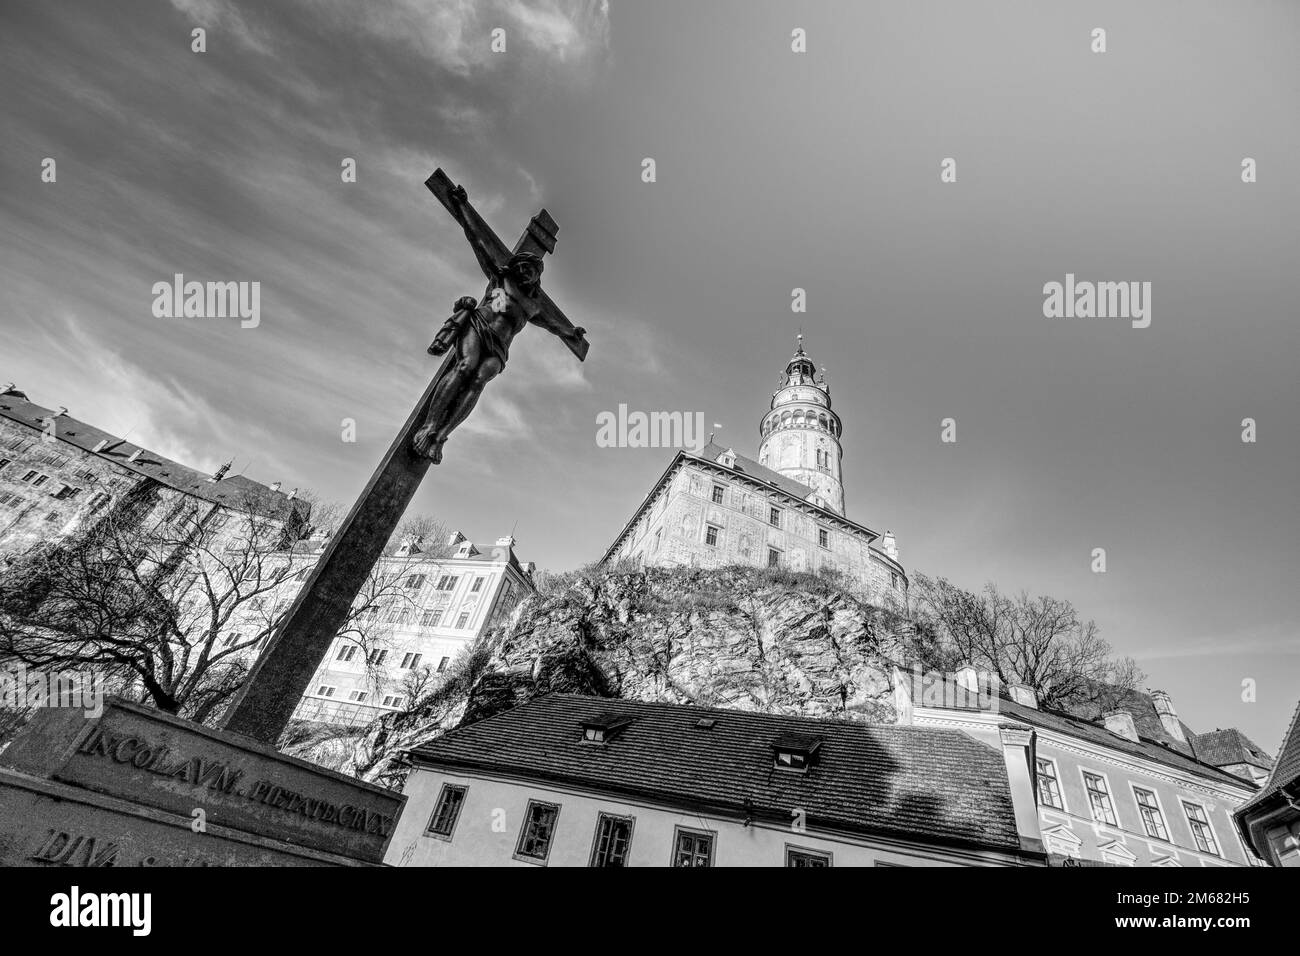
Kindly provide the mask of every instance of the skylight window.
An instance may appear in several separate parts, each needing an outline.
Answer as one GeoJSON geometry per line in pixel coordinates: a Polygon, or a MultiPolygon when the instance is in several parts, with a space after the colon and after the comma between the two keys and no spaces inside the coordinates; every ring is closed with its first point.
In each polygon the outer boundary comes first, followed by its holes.
{"type": "Polygon", "coordinates": [[[610,740],[620,732],[630,723],[631,719],[621,714],[609,713],[603,713],[582,722],[582,743],[602,744],[610,740]]]}
{"type": "Polygon", "coordinates": [[[822,738],[818,736],[799,734],[785,734],[773,742],[774,764],[775,768],[804,772],[816,762],[822,743],[822,738]]]}

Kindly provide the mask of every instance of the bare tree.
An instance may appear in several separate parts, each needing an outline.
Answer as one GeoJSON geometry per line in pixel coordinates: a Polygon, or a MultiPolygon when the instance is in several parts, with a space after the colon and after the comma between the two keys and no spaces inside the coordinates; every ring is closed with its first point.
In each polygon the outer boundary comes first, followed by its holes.
{"type": "MultiPolygon", "coordinates": [[[[17,557],[0,574],[0,657],[43,670],[97,669],[111,692],[136,694],[160,709],[202,722],[216,717],[242,685],[259,651],[285,615],[297,588],[290,583],[319,556],[294,552],[311,507],[309,502],[296,503],[289,515],[271,514],[251,497],[222,511],[204,511],[181,499],[169,511],[155,500],[119,508],[75,538],[17,557]]],[[[382,563],[371,575],[343,630],[368,653],[383,632],[377,609],[389,601],[400,601],[401,564],[382,563]]],[[[326,505],[316,514],[317,522],[337,511],[326,505]]]]}
{"type": "Polygon", "coordinates": [[[995,674],[1003,684],[1018,683],[1033,688],[1043,706],[1067,707],[1073,702],[1112,695],[1117,701],[1139,685],[1144,676],[1131,658],[1115,659],[1111,645],[1101,637],[1095,621],[1082,621],[1071,602],[1048,596],[1004,595],[990,582],[978,595],[964,590],[943,579],[917,574],[913,590],[918,624],[932,633],[939,660],[925,663],[947,669],[966,661],[995,674]]]}

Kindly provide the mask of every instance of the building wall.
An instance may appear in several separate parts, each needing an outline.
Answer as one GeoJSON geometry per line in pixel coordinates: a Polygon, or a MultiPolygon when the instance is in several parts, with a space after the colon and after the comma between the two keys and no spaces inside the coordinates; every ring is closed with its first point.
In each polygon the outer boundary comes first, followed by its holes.
{"type": "Polygon", "coordinates": [[[1022,862],[1014,855],[995,852],[939,848],[903,840],[868,839],[807,831],[802,833],[765,823],[745,826],[742,820],[700,815],[661,805],[616,799],[572,789],[481,775],[470,776],[417,767],[408,776],[404,791],[408,799],[396,827],[385,862],[395,866],[540,866],[515,854],[529,799],[561,806],[546,866],[589,866],[600,812],[633,819],[628,866],[671,866],[677,828],[714,833],[713,866],[784,866],[787,846],[832,855],[832,866],[1000,866],[1022,862]],[[469,788],[450,841],[425,834],[444,782],[469,788]]]}
{"type": "MultiPolygon", "coordinates": [[[[1075,738],[1036,729],[1036,757],[1050,759],[1056,767],[1064,809],[1056,809],[1039,802],[1040,825],[1048,854],[1131,866],[1245,866],[1253,863],[1241,842],[1231,818],[1233,811],[1248,799],[1253,790],[1193,776],[1159,763],[1139,759],[1119,751],[1108,751],[1075,738]],[[1114,826],[1093,818],[1083,778],[1083,770],[1100,775],[1107,783],[1116,822],[1114,826]],[[1134,786],[1155,792],[1169,838],[1168,842],[1150,837],[1144,830],[1134,786]],[[1197,849],[1183,802],[1203,806],[1220,853],[1216,856],[1197,849]]],[[[996,737],[997,714],[982,719],[957,712],[917,708],[914,713],[915,724],[960,727],[991,743],[996,737]]]]}
{"type": "MultiPolygon", "coordinates": [[[[452,557],[423,559],[418,556],[384,558],[378,574],[395,582],[390,592],[381,599],[382,608],[373,618],[360,621],[366,633],[366,647],[359,646],[354,636],[343,635],[332,642],[296,712],[298,719],[359,725],[408,704],[406,681],[417,669],[427,667],[438,674],[483,633],[507,617],[516,604],[534,590],[531,581],[508,563],[508,552],[500,560],[488,561],[452,557]],[[457,578],[451,590],[439,590],[437,586],[444,575],[457,578]],[[368,653],[383,653],[377,662],[369,664],[368,653]],[[419,661],[407,658],[418,653],[419,661]]],[[[320,553],[294,559],[292,572],[274,593],[275,611],[286,610],[304,584],[320,553]]],[[[232,621],[230,632],[263,627],[259,618],[232,621]]],[[[248,649],[253,659],[265,646],[248,649]]],[[[364,604],[367,591],[357,601],[364,604]]]]}
{"type": "Polygon", "coordinates": [[[0,416],[0,494],[0,553],[21,553],[38,544],[64,537],[103,513],[116,501],[147,479],[119,468],[109,461],[63,442],[42,440],[41,433],[0,416]]]}
{"type": "Polygon", "coordinates": [[[748,484],[721,478],[687,461],[651,502],[616,556],[647,565],[718,567],[729,565],[767,566],[769,548],[779,551],[780,567],[811,572],[834,567],[858,586],[865,598],[877,604],[905,604],[907,580],[901,566],[870,546],[866,537],[803,514],[787,495],[763,493],[748,484]],[[780,527],[770,524],[770,508],[780,509],[780,527]],[[713,502],[713,487],[722,488],[722,503],[713,502]],[[709,527],[717,528],[716,544],[708,544],[709,527]],[[819,529],[827,531],[827,548],[820,545],[819,529]]]}

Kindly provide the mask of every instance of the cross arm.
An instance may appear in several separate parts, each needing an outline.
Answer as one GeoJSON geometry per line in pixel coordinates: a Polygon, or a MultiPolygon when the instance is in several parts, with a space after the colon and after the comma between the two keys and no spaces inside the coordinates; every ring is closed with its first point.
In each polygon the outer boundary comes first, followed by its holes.
{"type": "Polygon", "coordinates": [[[575,327],[544,291],[540,291],[538,298],[540,307],[530,318],[530,322],[558,336],[570,350],[580,361],[584,361],[589,349],[589,344],[580,330],[575,327]]]}
{"type": "Polygon", "coordinates": [[[505,267],[511,252],[468,202],[457,202],[452,197],[452,191],[457,187],[439,167],[424,183],[440,202],[463,227],[485,272],[500,273],[505,267]]]}

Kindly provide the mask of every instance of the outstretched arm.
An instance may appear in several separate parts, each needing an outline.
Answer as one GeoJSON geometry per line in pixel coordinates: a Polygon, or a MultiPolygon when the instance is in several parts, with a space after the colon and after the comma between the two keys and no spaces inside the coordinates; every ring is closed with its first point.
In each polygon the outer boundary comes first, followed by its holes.
{"type": "Polygon", "coordinates": [[[475,225],[464,215],[462,207],[467,201],[467,194],[463,186],[458,185],[450,191],[452,213],[460,224],[482,270],[490,280],[499,280],[501,275],[482,237],[478,232],[475,225]]]}

